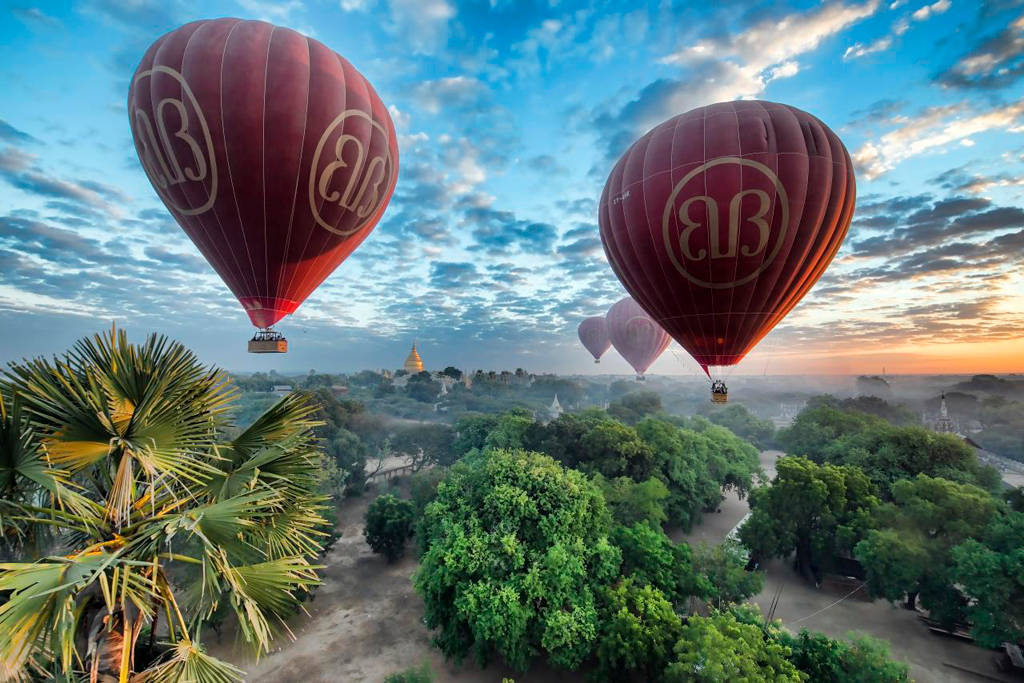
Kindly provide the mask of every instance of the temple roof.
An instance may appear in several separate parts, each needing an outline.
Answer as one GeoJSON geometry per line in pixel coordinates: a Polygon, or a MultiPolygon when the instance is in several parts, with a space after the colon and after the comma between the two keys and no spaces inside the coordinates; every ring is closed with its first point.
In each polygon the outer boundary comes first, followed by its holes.
{"type": "Polygon", "coordinates": [[[411,350],[404,364],[404,369],[411,374],[421,372],[423,369],[423,363],[417,351],[416,343],[414,342],[411,350]]]}

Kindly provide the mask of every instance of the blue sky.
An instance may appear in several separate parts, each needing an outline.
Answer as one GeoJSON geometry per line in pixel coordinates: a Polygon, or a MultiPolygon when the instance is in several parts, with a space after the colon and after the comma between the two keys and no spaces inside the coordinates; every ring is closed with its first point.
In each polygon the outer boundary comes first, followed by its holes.
{"type": "MultiPolygon", "coordinates": [[[[56,352],[115,320],[137,338],[156,330],[182,340],[208,360],[232,369],[335,370],[398,366],[414,337],[428,366],[511,368],[564,372],[628,372],[614,353],[594,367],[574,335],[579,319],[602,312],[624,294],[603,257],[596,226],[596,201],[614,161],[642,132],[676,114],[714,101],[754,97],[784,102],[816,114],[841,136],[857,163],[859,200],[853,228],[834,265],[811,294],[743,365],[738,372],[833,372],[1024,371],[1024,279],[1020,266],[1024,245],[1024,11],[1019,3],[905,0],[804,3],[561,2],[422,0],[315,0],[210,2],[87,0],[2,6],[0,43],[0,361],[56,352]],[[346,57],[371,81],[391,111],[400,135],[401,167],[395,198],[374,234],[281,326],[293,348],[286,356],[250,356],[242,349],[251,329],[241,308],[166,212],[141,170],[132,145],[125,106],[129,78],[149,43],[189,20],[219,16],[262,19],[310,34],[346,57]]],[[[677,346],[651,372],[695,373],[677,346]]]]}

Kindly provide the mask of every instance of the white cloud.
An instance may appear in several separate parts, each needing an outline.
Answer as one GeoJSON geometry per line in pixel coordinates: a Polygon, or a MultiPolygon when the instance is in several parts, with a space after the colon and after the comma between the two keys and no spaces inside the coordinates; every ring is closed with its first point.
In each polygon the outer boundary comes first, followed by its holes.
{"type": "Polygon", "coordinates": [[[839,3],[827,4],[809,12],[790,14],[780,19],[766,19],[740,33],[720,39],[706,39],[663,58],[659,62],[669,64],[685,64],[710,58],[735,57],[749,70],[759,72],[817,48],[822,41],[836,34],[852,24],[875,13],[878,7],[878,0],[871,0],[862,4],[850,5],[839,3]]]}
{"type": "Polygon", "coordinates": [[[896,120],[902,123],[900,127],[881,136],[878,140],[866,142],[853,155],[855,162],[868,180],[876,178],[891,170],[903,161],[928,152],[940,151],[951,143],[971,144],[971,136],[993,130],[1016,132],[1022,130],[1021,121],[1024,116],[1024,98],[1013,103],[996,107],[982,112],[969,112],[964,104],[930,108],[914,119],[903,117],[896,120]]]}
{"type": "Polygon", "coordinates": [[[340,0],[340,6],[342,10],[347,12],[364,11],[375,5],[374,0],[340,0]]]}
{"type": "Polygon", "coordinates": [[[470,105],[476,102],[486,91],[485,86],[475,78],[459,75],[420,83],[413,89],[412,94],[416,101],[425,111],[435,114],[442,110],[452,106],[457,107],[470,105]]]}
{"type": "Polygon", "coordinates": [[[288,21],[292,12],[304,8],[302,0],[288,0],[284,2],[272,0],[236,0],[239,6],[252,16],[258,19],[274,22],[288,21]]]}
{"type": "Polygon", "coordinates": [[[921,7],[912,14],[913,19],[919,21],[923,21],[933,16],[941,14],[948,10],[951,6],[951,0],[938,0],[935,2],[921,7]]]}
{"type": "Polygon", "coordinates": [[[890,48],[893,42],[891,36],[885,36],[868,45],[858,42],[847,48],[843,55],[843,60],[846,61],[859,58],[867,55],[884,51],[890,48]]]}
{"type": "Polygon", "coordinates": [[[388,0],[392,31],[401,37],[412,51],[423,54],[429,54],[442,47],[447,40],[449,23],[456,15],[456,8],[447,0],[388,0]]]}

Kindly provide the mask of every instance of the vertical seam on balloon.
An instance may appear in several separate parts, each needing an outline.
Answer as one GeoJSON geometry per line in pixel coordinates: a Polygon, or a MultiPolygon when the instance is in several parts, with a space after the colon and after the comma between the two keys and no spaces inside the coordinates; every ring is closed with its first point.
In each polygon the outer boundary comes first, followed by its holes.
{"type": "MultiPolygon", "coordinates": [[[[768,252],[767,246],[762,253],[761,260],[758,267],[758,274],[750,284],[750,294],[745,305],[745,310],[754,309],[753,317],[748,323],[740,325],[738,339],[747,339],[746,348],[738,349],[736,355],[746,355],[758,342],[753,340],[757,329],[770,317],[763,312],[765,300],[759,300],[756,293],[760,291],[761,278],[766,275],[770,268],[776,268],[775,264],[769,264],[769,268],[765,268],[765,262],[768,252]]],[[[754,100],[761,109],[768,122],[762,120],[766,134],[770,139],[768,123],[771,119],[771,113],[762,100],[754,100]]],[[[780,201],[777,188],[773,187],[773,197],[768,225],[774,225],[776,204],[780,201]]],[[[774,173],[779,177],[779,155],[772,150],[771,139],[765,153],[772,154],[774,161],[774,173]]],[[[773,289],[778,277],[778,269],[771,286],[773,289]]],[[[788,232],[789,226],[779,226],[788,232]]]]}
{"type": "MultiPolygon", "coordinates": [[[[379,99],[369,83],[351,64],[335,53],[337,57],[348,82],[348,73],[345,68],[345,64],[357,75],[365,90],[366,105],[371,121],[375,119],[374,102],[379,99]]],[[[344,237],[333,249],[344,248],[352,241],[362,242],[375,225],[376,221],[371,224],[370,220],[374,213],[370,213],[357,230],[344,237]]],[[[314,273],[309,273],[308,281],[315,283],[313,287],[319,286],[340,264],[334,264],[327,260],[322,260],[314,273]]],[[[371,124],[369,128],[369,137],[365,143],[366,155],[370,154],[371,144],[376,133],[376,127],[371,124]]],[[[368,155],[360,170],[364,175],[369,161],[368,155]]],[[[354,245],[343,258],[345,261],[354,250],[354,245]]],[[[358,206],[352,212],[358,221],[358,206]]],[[[324,235],[325,247],[329,242],[330,237],[324,235]]]]}
{"type": "MultiPolygon", "coordinates": [[[[702,164],[708,163],[707,141],[708,129],[707,121],[708,119],[708,107],[702,113],[702,164]]],[[[711,230],[710,221],[705,221],[708,238],[708,282],[713,285],[714,283],[710,249],[711,230]]],[[[718,336],[716,321],[713,314],[710,321],[712,334],[710,337],[713,345],[718,336]]],[[[713,286],[708,288],[711,304],[711,311],[715,310],[715,289],[713,286]]],[[[704,186],[704,195],[708,195],[707,169],[702,174],[704,186]]],[[[702,326],[702,336],[705,334],[702,326]]],[[[714,345],[711,352],[715,351],[714,345]]]]}
{"type": "MultiPolygon", "coordinates": [[[[227,262],[223,257],[218,247],[217,251],[220,258],[219,260],[224,263],[225,269],[229,271],[231,276],[230,279],[222,277],[231,292],[237,296],[235,289],[244,290],[244,279],[243,270],[234,251],[231,247],[231,242],[228,238],[220,218],[217,205],[221,202],[217,201],[211,209],[214,219],[217,223],[219,229],[224,243],[228,250],[228,254],[235,267],[232,271],[227,262]]],[[[228,36],[225,36],[225,47],[221,57],[220,76],[218,80],[218,92],[222,91],[223,85],[223,64],[226,51],[226,44],[228,36]]],[[[222,106],[218,106],[218,117],[223,138],[224,114],[222,106]]],[[[235,21],[228,33],[241,23],[241,19],[235,21]]],[[[227,152],[225,147],[224,153],[226,165],[227,152]]],[[[243,308],[248,315],[248,309],[243,308]]],[[[216,22],[222,20],[215,20],[211,25],[216,22]]]]}
{"type": "Polygon", "coordinates": [[[225,166],[228,176],[228,181],[231,186],[233,199],[235,206],[239,230],[249,263],[249,269],[252,276],[252,289],[258,297],[258,287],[256,287],[256,277],[245,229],[242,219],[231,172],[230,155],[227,144],[224,102],[224,67],[226,59],[226,53],[233,33],[237,27],[242,25],[244,21],[238,21],[229,31],[224,44],[220,69],[220,90],[219,94],[221,114],[221,126],[222,140],[225,152],[225,166]]]}
{"type": "MultiPolygon", "coordinates": [[[[661,264],[661,259],[657,257],[658,251],[655,236],[659,231],[652,231],[649,209],[647,199],[647,181],[650,177],[647,172],[648,166],[648,157],[654,145],[658,126],[645,136],[646,142],[644,147],[640,178],[638,185],[641,203],[644,212],[646,236],[651,243],[651,254],[655,256],[655,262],[662,269],[663,279],[665,274],[661,264]]],[[[645,268],[643,268],[642,276],[647,286],[643,292],[645,300],[649,303],[659,302],[657,308],[661,310],[665,309],[665,301],[661,296],[655,280],[648,275],[645,268]]],[[[631,246],[633,250],[636,262],[642,265],[643,263],[636,248],[636,243],[633,239],[633,231],[627,229],[626,233],[629,237],[631,246]]],[[[664,332],[662,325],[647,311],[645,307],[637,302],[646,315],[664,332]]]]}
{"type": "MultiPolygon", "coordinates": [[[[339,90],[344,100],[341,110],[343,112],[347,109],[348,79],[339,59],[339,55],[325,46],[321,45],[338,64],[340,68],[342,85],[339,90]]],[[[302,291],[305,285],[306,275],[302,275],[296,283],[296,274],[299,269],[294,267],[290,274],[286,290],[290,296],[292,292],[302,291]]],[[[313,235],[320,227],[314,222],[307,234],[298,258],[297,263],[301,264],[305,259],[305,254],[313,235]]],[[[325,199],[321,195],[321,200],[316,209],[320,214],[325,199]]],[[[344,121],[338,134],[344,135],[344,121]]],[[[317,169],[312,167],[312,160],[311,163],[310,174],[314,174],[317,169]]],[[[311,60],[310,71],[312,80],[312,62],[311,60]]]]}
{"type": "MultiPolygon", "coordinates": [[[[697,305],[693,288],[688,280],[684,286],[690,303],[690,307],[686,314],[679,317],[686,326],[687,330],[692,338],[695,331],[698,338],[704,338],[703,321],[698,313],[699,309],[697,305]],[[694,327],[694,318],[696,323],[696,331],[694,327]]],[[[683,120],[682,116],[676,117],[670,150],[669,167],[669,178],[670,188],[674,188],[676,182],[674,177],[675,159],[675,150],[676,140],[683,120]]],[[[670,273],[662,267],[666,282],[678,281],[678,273],[670,273]]],[[[681,303],[673,288],[673,300],[677,311],[682,309],[681,303]]],[[[672,219],[674,226],[678,224],[676,213],[673,209],[672,219]]],[[[680,344],[681,348],[693,357],[693,351],[680,344]]],[[[695,359],[698,365],[702,365],[702,361],[695,359]]],[[[702,136],[704,132],[703,119],[702,120],[702,136]]]]}
{"type": "MultiPolygon", "coordinates": [[[[734,284],[729,290],[729,302],[725,319],[725,330],[722,337],[723,341],[721,352],[716,348],[720,358],[724,356],[729,361],[729,356],[723,352],[727,351],[732,342],[731,336],[733,312],[736,301],[736,293],[737,285],[734,284]]],[[[739,158],[743,159],[742,139],[739,116],[736,106],[736,101],[731,101],[730,105],[735,122],[735,128],[738,154],[739,158]]],[[[740,242],[740,233],[738,224],[736,239],[736,254],[732,279],[734,283],[738,280],[739,265],[742,254],[740,242]]],[[[744,188],[743,177],[744,168],[743,164],[738,164],[739,176],[739,189],[742,193],[744,188]]],[[[714,343],[718,344],[717,336],[714,343]]],[[[739,224],[739,215],[736,220],[739,224]]],[[[731,215],[727,219],[731,221],[731,215]]],[[[730,365],[730,362],[723,365],[730,365]]],[[[755,284],[757,279],[755,276],[755,284]]]]}
{"type": "MultiPolygon", "coordinates": [[[[189,217],[182,216],[182,218],[187,220],[189,224],[194,224],[198,226],[202,229],[204,234],[212,247],[211,251],[216,252],[222,261],[222,255],[214,240],[210,239],[205,227],[202,222],[198,218],[189,216],[189,217]]],[[[186,40],[186,44],[182,50],[181,64],[179,64],[179,74],[184,67],[184,62],[188,47],[194,35],[202,26],[193,31],[186,40]]],[[[157,42],[161,43],[153,53],[153,63],[156,64],[156,58],[159,52],[164,46],[166,44],[167,36],[165,36],[157,42]]],[[[194,207],[191,201],[188,200],[187,194],[183,192],[182,195],[190,210],[194,207]]],[[[150,106],[153,107],[153,98],[152,77],[150,80],[150,106]]],[[[214,271],[223,278],[223,275],[220,274],[214,266],[214,271]]],[[[186,235],[191,239],[191,235],[186,231],[186,235]]],[[[173,218],[174,216],[174,211],[170,211],[173,218]]],[[[230,283],[225,282],[229,288],[230,290],[230,283]]],[[[177,87],[181,88],[180,83],[177,87]]],[[[201,254],[203,251],[200,247],[201,254]]],[[[183,73],[181,78],[184,78],[183,73]]]]}
{"type": "MultiPolygon", "coordinates": [[[[284,262],[287,266],[289,253],[299,189],[303,174],[303,166],[302,162],[305,155],[305,138],[307,133],[309,121],[309,109],[312,80],[312,54],[309,37],[302,36],[307,52],[306,104],[303,119],[303,132],[300,140],[298,164],[296,170],[296,179],[283,252],[284,262]]],[[[288,295],[288,290],[283,287],[285,274],[289,269],[283,266],[279,271],[276,292],[282,299],[288,295]]],[[[311,168],[311,173],[316,170],[311,168]]],[[[293,275],[289,273],[289,279],[293,275]]]]}
{"type": "Polygon", "coordinates": [[[272,25],[267,42],[267,52],[265,61],[263,91],[263,101],[261,135],[261,172],[263,213],[263,241],[265,278],[263,284],[267,290],[262,296],[267,299],[275,299],[275,307],[277,298],[272,296],[277,293],[270,290],[270,276],[268,226],[266,180],[266,169],[267,165],[266,154],[267,99],[270,56],[273,44],[273,37],[277,27],[272,25]]]}

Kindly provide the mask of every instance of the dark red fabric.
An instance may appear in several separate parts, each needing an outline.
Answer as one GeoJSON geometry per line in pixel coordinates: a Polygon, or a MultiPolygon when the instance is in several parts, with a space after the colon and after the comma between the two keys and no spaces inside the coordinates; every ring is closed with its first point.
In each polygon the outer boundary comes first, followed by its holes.
{"type": "Polygon", "coordinates": [[[291,312],[367,237],[383,214],[395,186],[398,168],[398,142],[389,112],[367,81],[343,58],[320,43],[291,30],[255,20],[219,19],[190,23],[158,39],[148,50],[134,75],[127,102],[133,136],[144,169],[167,208],[246,309],[254,325],[265,328],[291,312]]]}
{"type": "Polygon", "coordinates": [[[595,316],[584,319],[578,327],[578,336],[583,345],[594,358],[595,362],[599,362],[600,357],[609,349],[611,343],[608,334],[607,325],[604,316],[595,316]]]}
{"type": "Polygon", "coordinates": [[[634,369],[638,376],[642,376],[667,347],[671,342],[671,337],[629,296],[612,305],[606,316],[608,332],[611,343],[619,353],[634,369]]]}
{"type": "Polygon", "coordinates": [[[604,188],[599,209],[600,233],[608,260],[627,291],[702,366],[736,364],[802,299],[832,261],[848,230],[855,203],[855,182],[851,158],[839,138],[817,118],[790,106],[770,102],[743,100],[700,107],[664,122],[635,142],[614,167],[604,188]]]}

